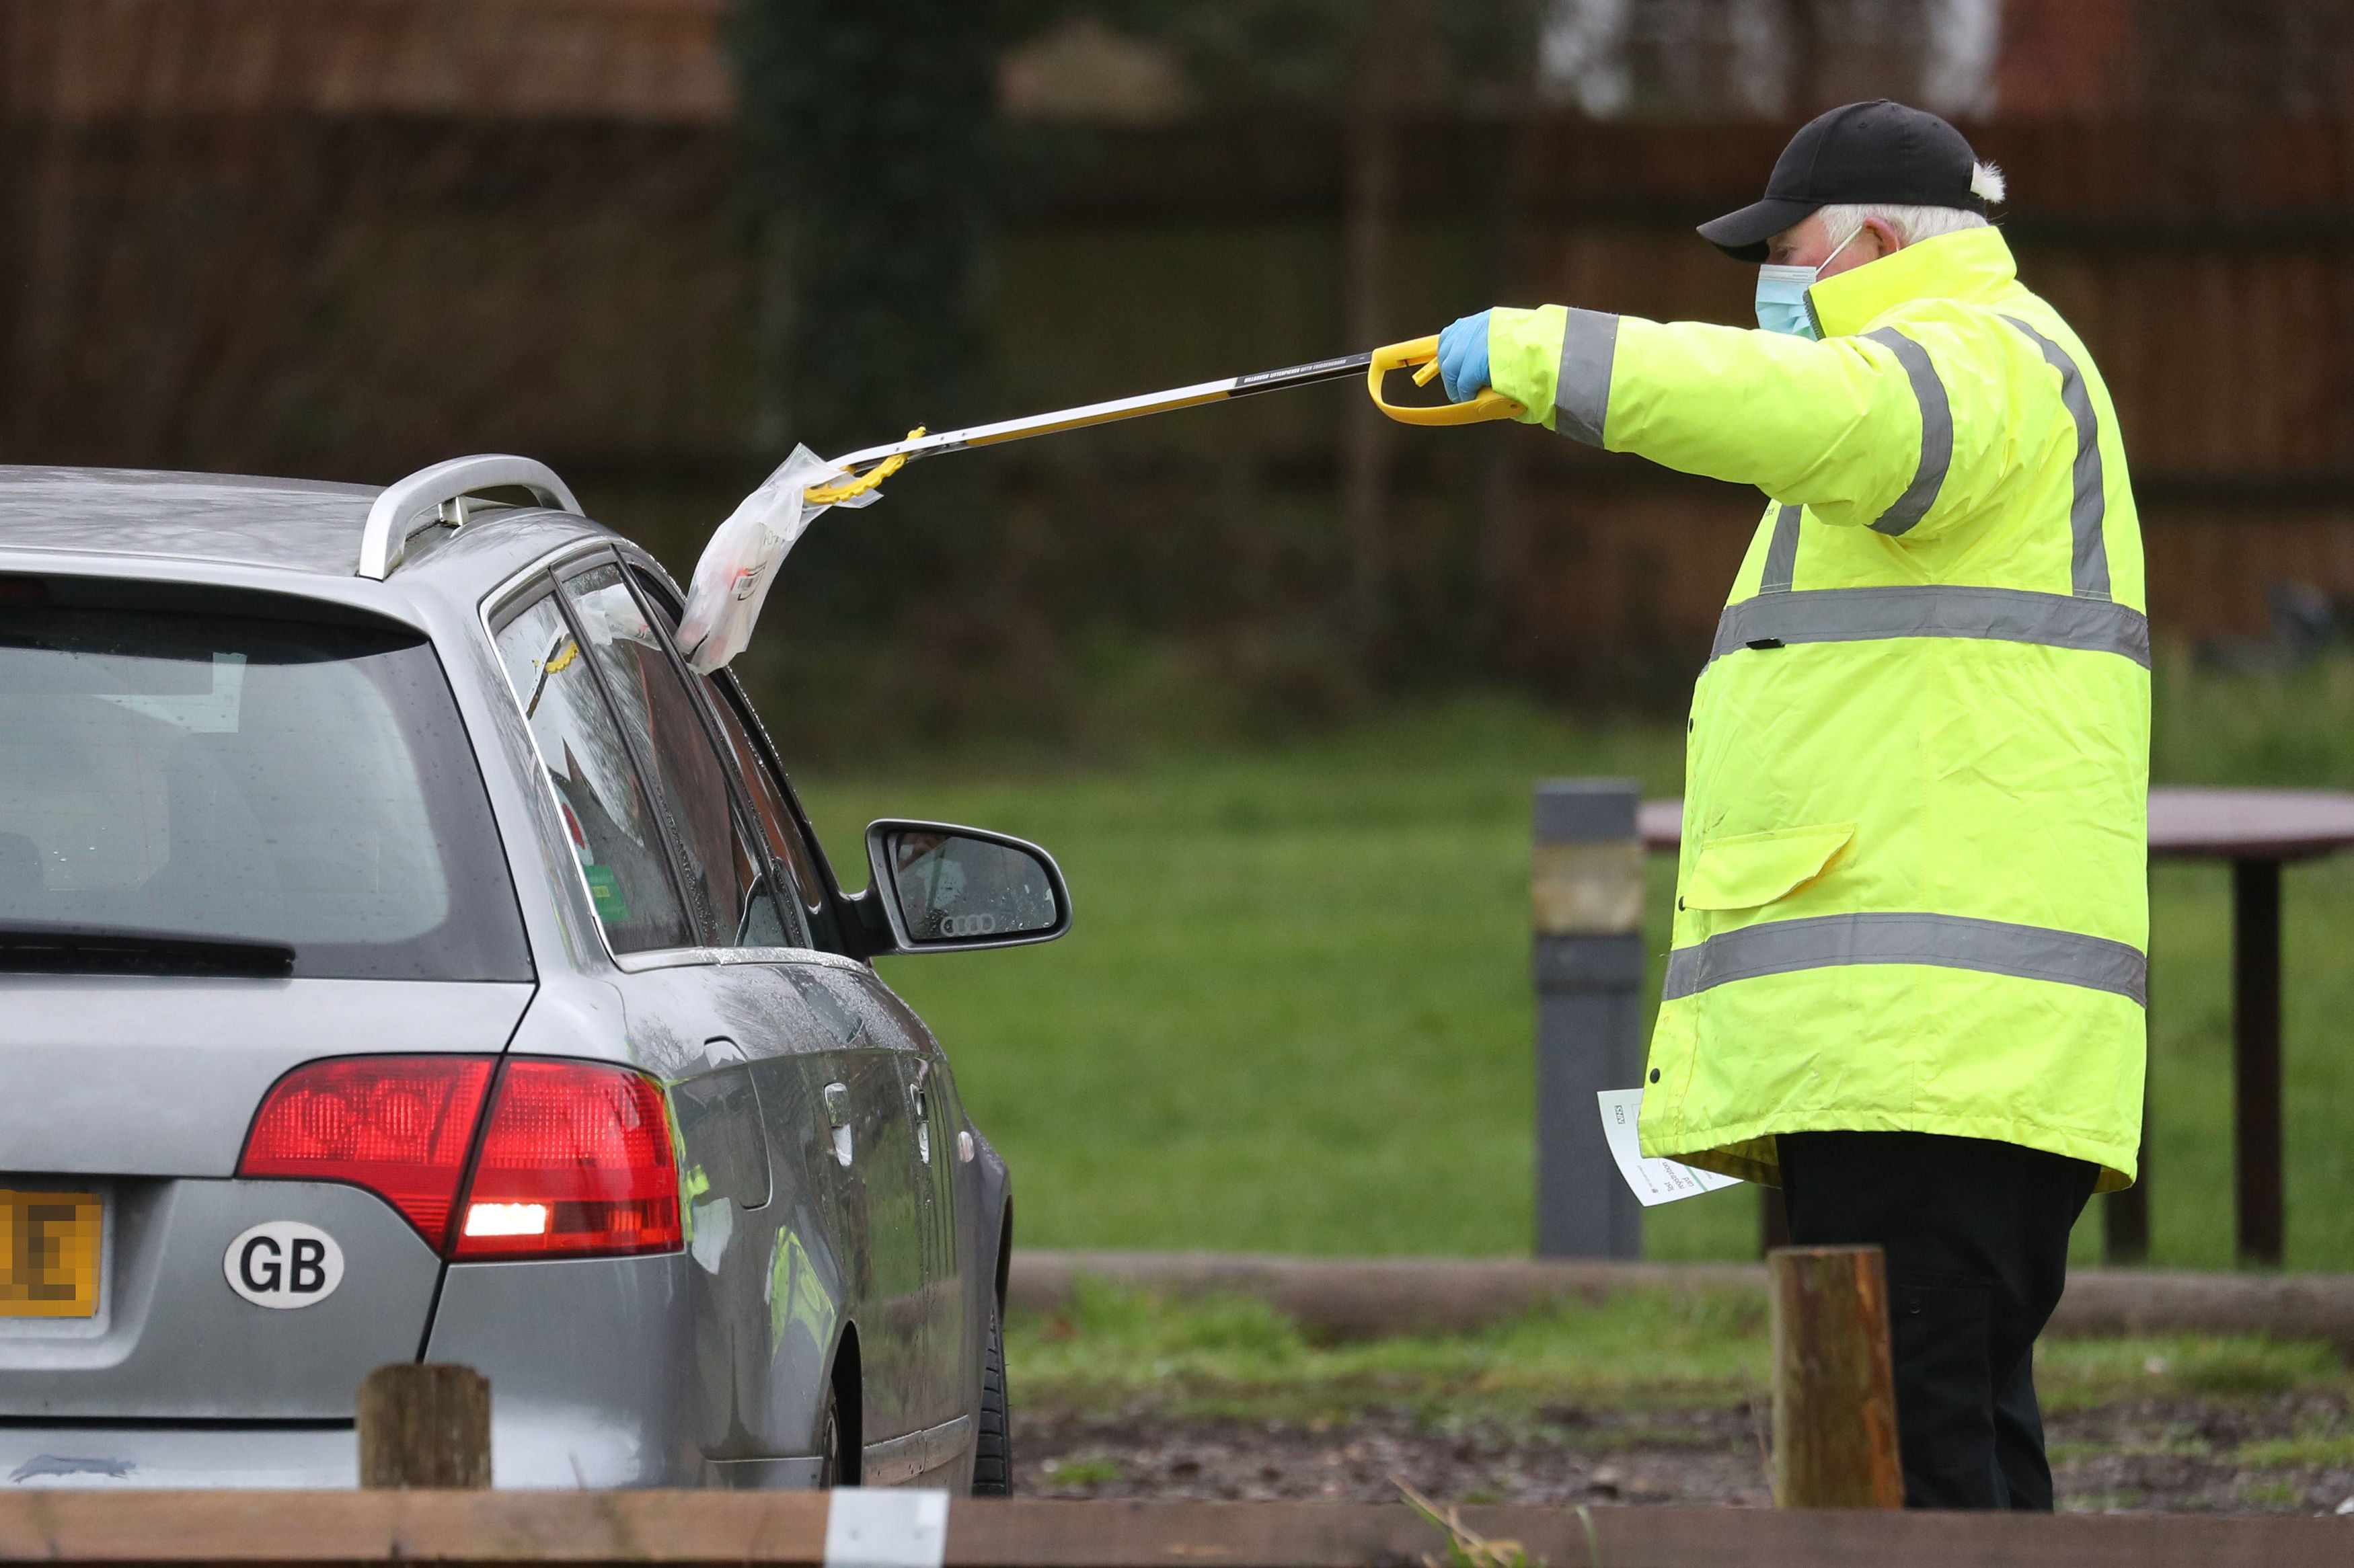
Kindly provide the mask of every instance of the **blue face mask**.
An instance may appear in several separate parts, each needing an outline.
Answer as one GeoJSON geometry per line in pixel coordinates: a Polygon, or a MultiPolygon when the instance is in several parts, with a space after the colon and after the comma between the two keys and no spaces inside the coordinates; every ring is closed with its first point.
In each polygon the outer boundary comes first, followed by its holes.
{"type": "Polygon", "coordinates": [[[1760,266],[1755,302],[1757,323],[1765,331],[1813,339],[1819,337],[1806,299],[1808,290],[1818,281],[1819,268],[1768,264],[1760,266]]]}
{"type": "MultiPolygon", "coordinates": [[[[1754,305],[1761,329],[1818,341],[1820,337],[1807,301],[1808,291],[1820,279],[1821,266],[1810,267],[1761,264],[1754,305]]],[[[1862,230],[1860,227],[1836,248],[1821,265],[1829,265],[1862,230]]]]}

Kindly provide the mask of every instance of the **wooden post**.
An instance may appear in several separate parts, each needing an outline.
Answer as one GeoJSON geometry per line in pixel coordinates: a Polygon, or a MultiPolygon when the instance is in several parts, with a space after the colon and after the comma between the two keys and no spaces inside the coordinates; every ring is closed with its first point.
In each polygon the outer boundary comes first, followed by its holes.
{"type": "Polygon", "coordinates": [[[1773,1477],[1776,1507],[1901,1509],[1903,1499],[1898,1448],[1884,1259],[1879,1246],[1780,1248],[1768,1255],[1773,1368],[1773,1477]]]}
{"type": "Polygon", "coordinates": [[[399,1363],[376,1368],[362,1383],[357,1393],[356,1419],[361,1488],[488,1489],[492,1484],[490,1434],[491,1400],[489,1381],[471,1368],[457,1365],[399,1363]]]}

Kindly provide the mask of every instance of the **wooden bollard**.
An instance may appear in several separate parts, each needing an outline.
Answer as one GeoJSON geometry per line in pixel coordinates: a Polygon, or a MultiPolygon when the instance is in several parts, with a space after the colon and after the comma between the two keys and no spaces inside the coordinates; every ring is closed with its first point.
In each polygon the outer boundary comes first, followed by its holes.
{"type": "Polygon", "coordinates": [[[485,1489],[492,1485],[490,1383],[481,1373],[461,1365],[398,1363],[376,1368],[361,1383],[355,1402],[361,1487],[485,1489]]]}
{"type": "Polygon", "coordinates": [[[1883,1255],[1878,1246],[1776,1248],[1768,1257],[1773,1367],[1773,1476],[1776,1505],[1782,1508],[1902,1508],[1903,1499],[1890,1347],[1890,1326],[1883,1255]]]}

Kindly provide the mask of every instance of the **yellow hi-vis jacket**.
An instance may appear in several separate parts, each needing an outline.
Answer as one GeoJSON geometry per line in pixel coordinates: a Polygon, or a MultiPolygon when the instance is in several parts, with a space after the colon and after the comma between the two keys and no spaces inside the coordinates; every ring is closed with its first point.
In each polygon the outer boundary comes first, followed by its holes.
{"type": "Polygon", "coordinates": [[[1771,500],[1736,579],[1691,705],[1677,913],[1641,1111],[1642,1151],[1755,1180],[1778,1181],[1775,1133],[1820,1129],[1912,1130],[2001,1140],[2096,1162],[2101,1192],[2128,1185],[2136,1171],[2145,1059],[2149,650],[2142,547],[2113,405],[2082,344],[2051,306],[2021,286],[2000,233],[1983,227],[1925,240],[1815,285],[1808,297],[1823,340],[1553,308],[1490,315],[1491,382],[1550,427],[1683,471],[1757,485],[1771,500]]]}

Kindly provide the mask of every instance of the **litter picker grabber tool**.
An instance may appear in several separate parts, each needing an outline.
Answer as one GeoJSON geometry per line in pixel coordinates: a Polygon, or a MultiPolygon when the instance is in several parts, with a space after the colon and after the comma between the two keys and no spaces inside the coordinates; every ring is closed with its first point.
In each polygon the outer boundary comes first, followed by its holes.
{"type": "Polygon", "coordinates": [[[836,468],[864,471],[843,483],[811,487],[805,494],[812,504],[836,503],[874,487],[905,463],[930,456],[1082,429],[1273,391],[1291,389],[1364,375],[1373,404],[1394,420],[1418,425],[1458,425],[1513,417],[1523,411],[1520,404],[1488,388],[1469,402],[1430,406],[1398,406],[1384,398],[1384,380],[1391,371],[1414,368],[1416,385],[1427,385],[1437,375],[1437,337],[1431,336],[1354,355],[936,434],[915,431],[899,442],[862,450],[835,460],[836,468]]]}
{"type": "Polygon", "coordinates": [[[1384,381],[1395,370],[1411,370],[1416,386],[1426,386],[1437,375],[1436,335],[1363,353],[935,434],[917,428],[900,441],[858,450],[828,461],[800,447],[717,530],[696,567],[679,637],[695,668],[708,672],[728,662],[747,643],[778,564],[818,513],[832,505],[863,506],[878,498],[878,486],[911,461],[1364,375],[1372,401],[1385,416],[1403,423],[1433,426],[1458,425],[1516,417],[1523,406],[1487,387],[1469,401],[1437,405],[1394,405],[1384,397],[1384,381]]]}

